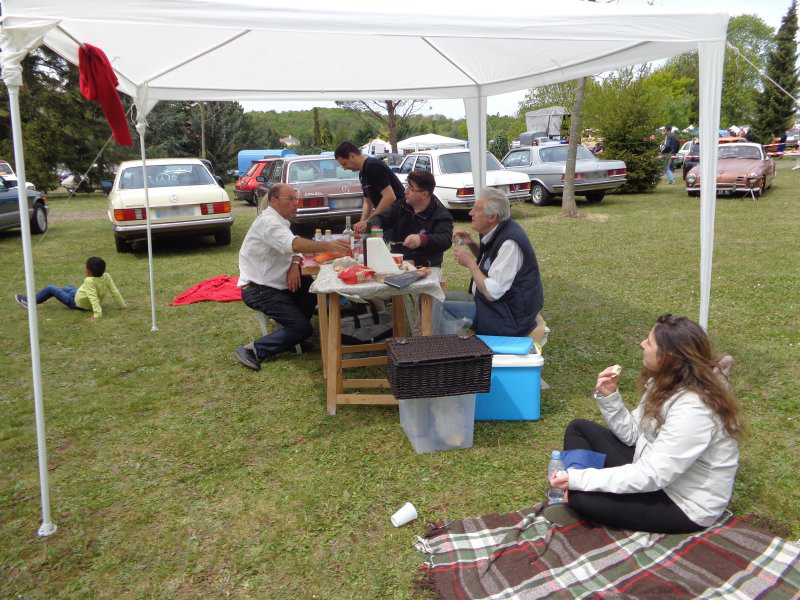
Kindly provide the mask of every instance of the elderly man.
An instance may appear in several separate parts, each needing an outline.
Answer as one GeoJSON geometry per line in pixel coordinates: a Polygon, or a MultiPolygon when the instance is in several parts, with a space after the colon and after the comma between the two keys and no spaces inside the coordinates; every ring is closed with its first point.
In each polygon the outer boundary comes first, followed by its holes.
{"type": "Polygon", "coordinates": [[[453,235],[454,242],[467,246],[456,251],[456,261],[469,270],[473,279],[469,290],[474,296],[474,302],[444,302],[445,313],[451,318],[470,318],[473,323],[472,328],[479,334],[507,336],[527,336],[534,328],[537,315],[543,305],[543,291],[538,265],[534,251],[524,230],[512,219],[509,201],[504,193],[493,188],[484,188],[470,213],[473,228],[482,238],[480,243],[475,242],[468,231],[458,230],[453,235]]]}
{"type": "Polygon", "coordinates": [[[244,240],[239,255],[240,278],[237,285],[241,288],[243,301],[248,307],[266,314],[282,326],[270,334],[255,340],[253,349],[241,346],[234,351],[236,358],[245,366],[256,371],[260,370],[261,362],[291,348],[308,338],[313,332],[310,320],[316,305],[316,297],[308,291],[311,284],[311,277],[301,275],[302,252],[349,252],[349,243],[342,240],[330,242],[318,242],[295,236],[290,229],[290,219],[295,216],[297,208],[297,198],[295,190],[286,184],[278,184],[269,189],[268,198],[269,206],[255,219],[244,240]]]}

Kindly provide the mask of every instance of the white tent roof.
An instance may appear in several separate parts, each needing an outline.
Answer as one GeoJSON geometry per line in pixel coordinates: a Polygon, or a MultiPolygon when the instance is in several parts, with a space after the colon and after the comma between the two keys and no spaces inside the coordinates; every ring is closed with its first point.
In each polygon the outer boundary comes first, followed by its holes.
{"type": "Polygon", "coordinates": [[[398,149],[405,151],[412,151],[439,148],[465,148],[467,145],[467,141],[431,133],[410,137],[398,143],[398,149]]]}

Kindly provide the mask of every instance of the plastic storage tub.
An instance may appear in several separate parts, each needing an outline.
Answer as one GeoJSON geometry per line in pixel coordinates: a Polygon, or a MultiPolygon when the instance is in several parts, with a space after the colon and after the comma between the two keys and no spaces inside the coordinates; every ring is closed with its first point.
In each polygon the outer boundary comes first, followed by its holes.
{"type": "Polygon", "coordinates": [[[539,354],[515,355],[505,355],[495,354],[492,359],[491,392],[476,394],[475,421],[505,421],[538,420],[540,416],[540,399],[541,371],[543,364],[543,357],[539,354]]]}
{"type": "Polygon", "coordinates": [[[431,398],[399,399],[400,422],[409,440],[417,453],[463,448],[471,448],[473,440],[476,398],[476,394],[465,394],[465,395],[431,398]]]}

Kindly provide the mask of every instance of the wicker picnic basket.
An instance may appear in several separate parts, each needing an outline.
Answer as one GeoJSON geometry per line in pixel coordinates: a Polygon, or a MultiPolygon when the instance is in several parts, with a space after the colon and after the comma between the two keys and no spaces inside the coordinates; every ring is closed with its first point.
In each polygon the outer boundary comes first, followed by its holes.
{"type": "Polygon", "coordinates": [[[430,398],[489,392],[491,383],[492,351],[483,341],[473,335],[434,335],[436,336],[397,337],[387,340],[388,378],[393,395],[398,399],[430,398]]]}

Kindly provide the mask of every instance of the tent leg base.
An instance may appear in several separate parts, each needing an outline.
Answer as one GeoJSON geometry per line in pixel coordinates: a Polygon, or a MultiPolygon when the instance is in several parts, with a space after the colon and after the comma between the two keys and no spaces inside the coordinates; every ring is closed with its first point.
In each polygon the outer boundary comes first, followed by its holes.
{"type": "Polygon", "coordinates": [[[46,537],[54,534],[57,530],[57,526],[51,522],[43,523],[38,530],[38,536],[42,537],[46,537]]]}

